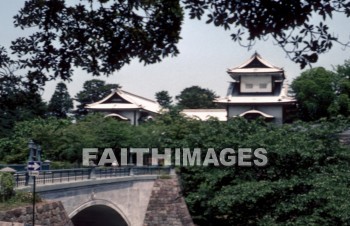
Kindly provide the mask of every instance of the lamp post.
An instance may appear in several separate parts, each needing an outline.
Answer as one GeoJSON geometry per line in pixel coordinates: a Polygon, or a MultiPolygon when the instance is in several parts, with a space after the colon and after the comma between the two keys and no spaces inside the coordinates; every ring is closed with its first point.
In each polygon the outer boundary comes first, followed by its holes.
{"type": "Polygon", "coordinates": [[[34,140],[29,140],[28,144],[29,152],[29,157],[28,161],[32,161],[33,160],[35,145],[33,141],[34,140]]]}
{"type": "Polygon", "coordinates": [[[36,161],[41,162],[41,146],[39,145],[37,145],[36,154],[36,161]]]}
{"type": "Polygon", "coordinates": [[[32,173],[36,170],[34,167],[34,171],[30,171],[29,168],[30,165],[31,167],[34,163],[34,165],[41,160],[40,154],[41,156],[41,150],[40,146],[35,145],[35,144],[31,139],[28,143],[29,152],[28,165],[27,167],[29,179],[33,181],[33,193],[32,204],[33,208],[32,219],[32,225],[34,226],[35,224],[35,208],[36,184],[36,176],[32,173]],[[29,175],[29,173],[30,172],[33,174],[29,175]]]}
{"type": "MultiPolygon", "coordinates": [[[[29,152],[28,163],[34,161],[35,157],[35,149],[36,147],[34,142],[32,141],[34,140],[29,140],[28,144],[29,152]]],[[[29,176],[29,170],[27,165],[27,176],[28,174],[27,180],[28,178],[27,183],[27,185],[29,185],[33,184],[33,180],[32,176],[29,176]]]]}

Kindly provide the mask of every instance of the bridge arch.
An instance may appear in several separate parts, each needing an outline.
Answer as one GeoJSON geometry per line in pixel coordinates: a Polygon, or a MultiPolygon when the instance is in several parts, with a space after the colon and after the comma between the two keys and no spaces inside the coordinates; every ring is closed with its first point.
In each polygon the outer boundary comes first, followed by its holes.
{"type": "MultiPolygon", "coordinates": [[[[80,218],[84,218],[85,221],[87,216],[92,215],[94,219],[95,220],[99,221],[99,215],[101,218],[101,213],[109,215],[109,216],[114,218],[114,222],[120,222],[115,224],[115,225],[126,226],[130,226],[131,224],[127,217],[126,216],[120,208],[111,202],[107,200],[101,199],[94,199],[83,204],[77,208],[69,214],[69,217],[72,221],[74,223],[79,222],[80,218]]],[[[97,222],[100,223],[95,225],[100,225],[101,222],[97,222]]],[[[103,220],[107,220],[105,219],[100,219],[103,220]]]]}

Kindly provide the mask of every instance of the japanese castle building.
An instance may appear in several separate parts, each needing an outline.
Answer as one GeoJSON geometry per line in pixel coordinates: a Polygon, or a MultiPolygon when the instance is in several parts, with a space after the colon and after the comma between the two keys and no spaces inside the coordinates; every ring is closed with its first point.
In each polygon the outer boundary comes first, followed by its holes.
{"type": "MultiPolygon", "coordinates": [[[[249,60],[237,67],[232,68],[227,71],[232,79],[229,86],[226,97],[214,100],[221,105],[224,109],[184,109],[181,113],[187,117],[194,118],[201,120],[206,120],[211,117],[215,117],[221,121],[225,121],[229,118],[234,117],[244,117],[248,119],[253,119],[261,117],[268,121],[280,124],[286,122],[288,117],[288,111],[295,106],[295,100],[288,96],[288,88],[286,83],[284,70],[269,63],[263,59],[259,54],[255,53],[249,60]]],[[[153,117],[161,113],[161,106],[155,101],[124,91],[120,89],[116,89],[109,95],[100,101],[87,105],[86,109],[93,111],[105,112],[106,117],[113,117],[120,120],[130,121],[131,124],[136,125],[153,117]]]]}
{"type": "Polygon", "coordinates": [[[91,111],[106,113],[106,117],[112,117],[121,120],[130,121],[131,124],[136,125],[143,121],[146,121],[153,118],[155,115],[159,114],[161,110],[161,106],[155,101],[127,92],[120,89],[116,89],[111,92],[111,94],[99,101],[94,103],[88,104],[85,108],[91,111]]]}
{"type": "Polygon", "coordinates": [[[237,67],[231,68],[227,72],[232,79],[229,86],[226,97],[217,99],[216,102],[224,106],[227,112],[227,118],[240,116],[250,119],[261,117],[265,118],[265,120],[274,122],[279,124],[285,122],[288,115],[288,110],[292,108],[295,104],[295,100],[291,97],[288,96],[288,88],[286,83],[284,70],[271,64],[263,59],[259,54],[255,53],[249,60],[237,67]]]}

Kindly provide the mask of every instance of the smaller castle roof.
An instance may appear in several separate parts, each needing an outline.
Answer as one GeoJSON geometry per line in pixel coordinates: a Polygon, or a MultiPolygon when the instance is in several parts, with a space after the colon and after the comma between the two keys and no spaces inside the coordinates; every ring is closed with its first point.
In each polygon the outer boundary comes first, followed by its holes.
{"type": "Polygon", "coordinates": [[[242,64],[236,67],[226,70],[230,74],[241,74],[241,75],[245,73],[283,73],[284,71],[283,69],[275,66],[271,64],[265,60],[256,52],[252,55],[252,57],[242,64]]]}
{"type": "Polygon", "coordinates": [[[241,117],[243,117],[250,114],[255,114],[263,116],[265,118],[274,118],[274,116],[272,115],[267,114],[261,111],[256,110],[252,109],[254,110],[251,110],[244,112],[239,115],[241,117]]]}
{"type": "Polygon", "coordinates": [[[149,112],[157,113],[161,110],[161,106],[155,101],[142,97],[120,89],[114,89],[108,96],[101,100],[97,102],[89,104],[85,107],[86,109],[99,110],[123,110],[138,109],[142,109],[149,112]]]}

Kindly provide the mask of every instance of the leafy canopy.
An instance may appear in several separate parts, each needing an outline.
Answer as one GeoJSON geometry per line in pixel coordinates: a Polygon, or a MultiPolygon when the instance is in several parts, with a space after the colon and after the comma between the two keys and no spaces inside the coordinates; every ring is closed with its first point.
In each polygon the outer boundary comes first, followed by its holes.
{"type": "Polygon", "coordinates": [[[52,118],[44,120],[40,119],[17,123],[14,134],[10,138],[0,139],[0,158],[8,162],[26,162],[28,153],[27,143],[30,137],[43,148],[43,158],[58,161],[81,162],[81,153],[83,147],[110,148],[130,147],[171,148],[202,148],[204,155],[207,148],[214,148],[218,156],[222,148],[232,148],[236,151],[240,148],[263,148],[267,150],[268,163],[267,167],[239,167],[235,165],[231,167],[181,167],[177,169],[182,180],[183,192],[195,223],[199,225],[332,225],[346,225],[350,223],[349,167],[350,161],[349,148],[340,145],[337,134],[349,126],[349,121],[342,118],[312,122],[299,122],[292,124],[276,125],[257,120],[249,122],[239,117],[223,122],[213,119],[206,121],[186,119],[172,110],[153,121],[136,127],[101,115],[89,115],[75,124],[63,119],[52,118]]]}
{"type": "Polygon", "coordinates": [[[160,91],[155,94],[156,99],[159,104],[163,107],[167,108],[171,106],[172,101],[172,97],[170,96],[168,91],[162,90],[164,91],[160,91]]]}
{"type": "Polygon", "coordinates": [[[183,193],[195,223],[199,225],[305,225],[346,225],[350,222],[349,185],[349,149],[340,145],[336,135],[350,125],[345,119],[322,120],[314,123],[299,122],[294,124],[278,126],[260,121],[247,121],[241,118],[235,118],[223,123],[214,119],[206,121],[187,119],[170,112],[151,122],[135,127],[129,124],[98,115],[90,115],[74,124],[66,120],[53,118],[48,120],[37,119],[33,121],[17,123],[15,134],[11,138],[0,140],[2,159],[13,162],[26,161],[28,153],[27,146],[28,138],[32,138],[42,145],[44,158],[57,161],[81,162],[81,152],[84,147],[110,148],[131,147],[174,148],[202,148],[204,155],[207,148],[214,148],[218,156],[222,148],[232,148],[236,151],[240,148],[263,148],[267,150],[268,163],[267,167],[239,167],[235,165],[231,167],[182,167],[177,170],[182,179],[183,193]]]}
{"type": "Polygon", "coordinates": [[[323,68],[319,67],[308,70],[304,72],[298,77],[292,83],[291,87],[295,93],[295,97],[297,100],[301,118],[308,120],[314,120],[318,119],[322,117],[329,117],[328,109],[334,100],[335,94],[333,87],[333,83],[335,74],[334,73],[323,68]]]}
{"type": "Polygon", "coordinates": [[[198,87],[200,86],[191,86],[181,91],[179,95],[175,97],[178,102],[178,106],[184,108],[196,109],[203,108],[217,108],[217,105],[213,102],[218,96],[216,95],[214,91],[204,88],[198,87]]]}
{"type": "Polygon", "coordinates": [[[0,46],[0,118],[0,137],[9,135],[13,127],[17,121],[28,120],[38,116],[44,117],[46,113],[46,105],[43,101],[40,95],[40,86],[32,82],[31,77],[26,77],[19,74],[19,64],[10,58],[4,48],[0,46]]]}
{"type": "Polygon", "coordinates": [[[115,1],[96,1],[92,0],[82,1],[69,6],[64,0],[58,0],[40,1],[26,1],[24,6],[15,17],[15,25],[22,28],[35,27],[39,30],[28,37],[21,37],[12,43],[12,50],[20,56],[24,67],[32,68],[41,76],[44,70],[51,70],[55,73],[48,79],[59,77],[65,80],[71,78],[73,66],[82,68],[93,75],[108,74],[121,68],[135,58],[146,64],[159,62],[161,58],[178,53],[176,45],[180,38],[179,34],[183,16],[181,8],[178,1],[169,0],[155,1],[127,1],[123,0],[115,1]]]}
{"type": "Polygon", "coordinates": [[[51,115],[61,118],[66,118],[68,113],[73,109],[73,101],[68,92],[67,87],[64,82],[61,82],[57,84],[57,85],[54,93],[50,100],[50,101],[48,105],[48,110],[51,115]]]}
{"type": "Polygon", "coordinates": [[[344,65],[338,65],[335,67],[335,71],[330,71],[320,67],[310,69],[304,72],[292,82],[291,88],[294,91],[296,100],[298,101],[299,117],[304,120],[316,120],[325,117],[330,117],[339,115],[350,116],[350,66],[349,61],[345,61],[344,65]]]}
{"type": "Polygon", "coordinates": [[[179,53],[177,45],[180,39],[180,34],[184,13],[187,12],[192,19],[202,19],[206,16],[206,22],[227,29],[232,29],[232,39],[249,48],[258,40],[270,37],[286,52],[289,57],[303,68],[308,64],[315,63],[319,54],[325,53],[331,49],[334,43],[339,43],[348,47],[347,39],[343,44],[326,24],[336,12],[349,17],[350,13],[350,2],[342,0],[334,0],[330,1],[320,0],[278,0],[256,1],[206,0],[83,0],[70,4],[63,0],[27,0],[23,7],[15,17],[15,26],[25,29],[34,27],[38,30],[27,37],[20,37],[12,43],[12,50],[19,56],[22,67],[31,68],[31,77],[41,83],[54,78],[70,79],[74,67],[80,67],[93,75],[110,74],[128,64],[134,58],[146,64],[156,63],[169,56],[175,56],[179,53]],[[321,22],[317,24],[311,19],[316,15],[320,16],[321,22]],[[49,76],[45,71],[54,71],[49,76]]]}

